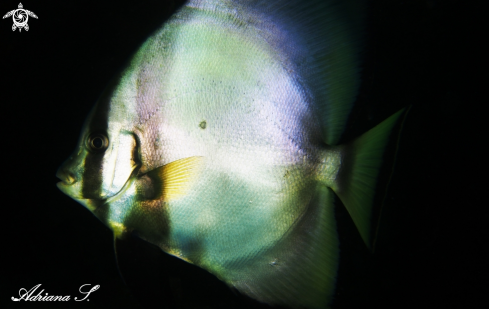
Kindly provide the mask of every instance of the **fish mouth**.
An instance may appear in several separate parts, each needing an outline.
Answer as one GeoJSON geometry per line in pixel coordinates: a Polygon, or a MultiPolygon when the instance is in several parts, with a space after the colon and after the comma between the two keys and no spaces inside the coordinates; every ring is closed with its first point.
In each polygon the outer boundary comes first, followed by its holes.
{"type": "Polygon", "coordinates": [[[59,181],[61,182],[56,183],[58,189],[92,212],[93,212],[99,207],[101,206],[106,202],[102,200],[90,199],[84,198],[77,193],[77,192],[81,192],[75,188],[73,188],[77,183],[72,184],[68,184],[63,181],[59,181]]]}
{"type": "Polygon", "coordinates": [[[106,197],[87,198],[82,196],[81,191],[81,182],[76,182],[68,183],[62,180],[56,184],[58,189],[84,206],[92,211],[104,205],[114,201],[120,198],[124,193],[132,184],[137,177],[139,169],[139,165],[135,165],[130,175],[124,184],[119,191],[110,196],[106,197]]]}
{"type": "Polygon", "coordinates": [[[81,191],[82,190],[77,190],[76,186],[80,183],[74,182],[76,183],[66,183],[65,181],[61,181],[57,183],[56,184],[56,185],[60,191],[74,199],[79,200],[83,199],[83,197],[79,194],[77,193],[81,191]]]}

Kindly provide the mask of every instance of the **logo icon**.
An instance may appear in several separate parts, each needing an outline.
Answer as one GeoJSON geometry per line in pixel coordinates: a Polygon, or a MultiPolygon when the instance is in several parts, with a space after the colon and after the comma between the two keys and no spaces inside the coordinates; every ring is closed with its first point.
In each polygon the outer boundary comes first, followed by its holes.
{"type": "Polygon", "coordinates": [[[12,30],[14,31],[18,28],[20,33],[22,28],[24,28],[27,32],[29,29],[29,27],[27,23],[29,15],[30,16],[37,19],[39,18],[32,12],[28,10],[24,10],[23,7],[22,3],[19,3],[18,8],[9,12],[3,16],[3,19],[12,16],[13,20],[12,30]]]}

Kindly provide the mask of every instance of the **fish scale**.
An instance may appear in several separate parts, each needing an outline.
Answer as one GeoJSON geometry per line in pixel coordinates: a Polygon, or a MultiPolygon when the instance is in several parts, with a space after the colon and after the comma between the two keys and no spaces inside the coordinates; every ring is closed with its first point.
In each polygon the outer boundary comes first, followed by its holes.
{"type": "Polygon", "coordinates": [[[322,308],[330,302],[333,295],[339,256],[339,248],[333,202],[336,193],[349,212],[367,246],[371,243],[371,211],[377,176],[390,131],[403,111],[397,113],[355,140],[343,145],[336,145],[342,133],[358,87],[358,34],[362,18],[355,19],[348,15],[352,1],[286,1],[190,0],[140,47],[127,67],[99,100],[83,128],[78,151],[60,167],[58,187],[90,210],[122,240],[132,232],[168,253],[205,269],[242,293],[265,303],[295,308],[322,308]]]}

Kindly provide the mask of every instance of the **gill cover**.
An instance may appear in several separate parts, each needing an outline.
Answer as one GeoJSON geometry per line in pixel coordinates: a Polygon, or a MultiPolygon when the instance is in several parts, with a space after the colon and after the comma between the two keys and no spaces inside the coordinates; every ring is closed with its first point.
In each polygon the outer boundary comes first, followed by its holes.
{"type": "Polygon", "coordinates": [[[126,130],[124,124],[117,119],[112,111],[107,107],[113,102],[104,95],[91,112],[85,124],[76,150],[58,170],[57,176],[63,181],[57,185],[64,193],[74,198],[86,206],[81,200],[105,200],[119,193],[138,166],[138,144],[135,135],[131,132],[126,130]]]}

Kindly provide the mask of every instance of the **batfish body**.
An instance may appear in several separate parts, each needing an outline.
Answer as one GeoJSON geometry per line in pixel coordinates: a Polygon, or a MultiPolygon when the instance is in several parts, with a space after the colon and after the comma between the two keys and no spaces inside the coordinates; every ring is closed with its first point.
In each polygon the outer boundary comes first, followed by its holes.
{"type": "Polygon", "coordinates": [[[330,302],[334,288],[339,256],[339,246],[334,214],[333,197],[337,195],[348,210],[366,244],[370,244],[370,223],[372,200],[383,151],[390,132],[400,113],[396,114],[349,144],[337,146],[359,86],[357,71],[362,19],[357,1],[274,1],[190,0],[141,46],[127,67],[108,88],[90,114],[82,131],[78,148],[58,171],[60,189],[90,210],[120,238],[130,231],[166,252],[205,269],[242,293],[262,302],[294,308],[322,308],[330,302]]]}

